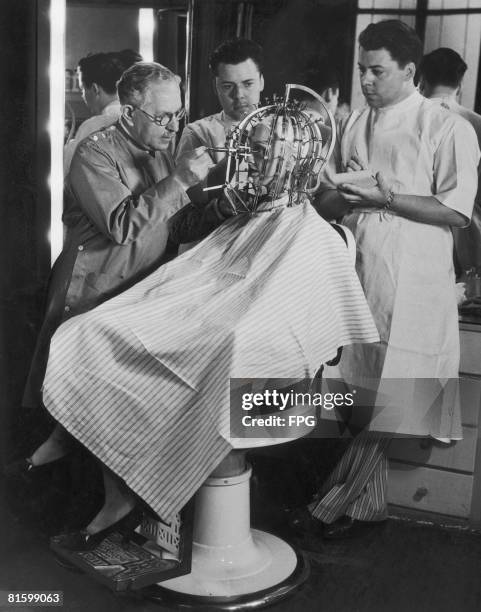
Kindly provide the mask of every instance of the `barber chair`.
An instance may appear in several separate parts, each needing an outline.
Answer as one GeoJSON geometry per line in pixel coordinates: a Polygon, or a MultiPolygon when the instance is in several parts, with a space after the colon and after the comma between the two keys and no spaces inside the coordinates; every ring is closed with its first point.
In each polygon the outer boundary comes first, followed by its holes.
{"type": "MultiPolygon", "coordinates": [[[[148,589],[148,597],[164,602],[197,607],[205,606],[210,609],[239,610],[269,605],[285,597],[300,587],[309,575],[309,564],[304,554],[296,551],[282,539],[267,532],[250,528],[250,481],[252,470],[245,457],[247,450],[288,442],[306,435],[314,428],[315,418],[311,425],[294,426],[281,438],[231,438],[233,449],[208,478],[196,494],[193,533],[192,566],[190,574],[164,581],[148,589]]],[[[315,406],[298,406],[295,414],[301,417],[315,416],[315,406]]]]}
{"type": "MultiPolygon", "coordinates": [[[[191,573],[164,581],[148,588],[148,597],[160,602],[212,609],[233,610],[251,609],[272,604],[291,594],[303,584],[309,575],[309,565],[306,557],[280,538],[267,532],[250,528],[250,481],[252,470],[245,457],[248,450],[285,443],[306,436],[316,425],[316,411],[314,406],[296,406],[296,415],[305,419],[303,427],[294,426],[281,438],[231,438],[232,450],[205,482],[196,494],[195,505],[191,573]],[[308,425],[308,416],[313,416],[312,425],[308,425]]],[[[354,266],[356,255],[356,245],[351,232],[341,225],[333,224],[333,228],[339,233],[345,242],[354,266]]],[[[341,351],[341,347],[336,357],[330,364],[338,363],[341,351]]]]}

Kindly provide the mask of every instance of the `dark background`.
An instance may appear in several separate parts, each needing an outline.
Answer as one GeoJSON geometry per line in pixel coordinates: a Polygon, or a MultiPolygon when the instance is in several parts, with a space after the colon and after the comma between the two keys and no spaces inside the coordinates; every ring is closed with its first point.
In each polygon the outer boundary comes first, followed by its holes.
{"type": "Polygon", "coordinates": [[[20,410],[20,402],[23,386],[42,314],[43,293],[49,271],[50,259],[48,236],[50,221],[49,197],[47,184],[49,151],[45,127],[37,124],[37,39],[40,8],[38,2],[3,0],[0,7],[0,80],[3,90],[0,99],[0,199],[1,205],[0,240],[0,281],[1,285],[0,342],[0,458],[3,462],[20,447],[28,446],[32,425],[26,411],[20,410]]]}
{"type": "MultiPolygon", "coordinates": [[[[251,38],[263,46],[265,57],[265,90],[263,96],[271,98],[273,93],[283,94],[285,83],[304,83],[307,75],[320,78],[328,70],[334,70],[339,74],[342,99],[349,100],[350,96],[355,29],[356,0],[255,0],[249,3],[236,2],[232,0],[202,0],[195,3],[192,78],[192,90],[195,95],[192,101],[192,118],[196,118],[218,112],[218,103],[214,94],[211,75],[208,69],[208,58],[213,49],[223,40],[235,36],[240,5],[250,4],[252,12],[252,29],[251,38]]],[[[241,24],[248,21],[244,12],[241,24]]],[[[245,36],[249,32],[241,30],[240,35],[245,36]]],[[[315,82],[309,82],[310,86],[315,86],[315,82]]]]}

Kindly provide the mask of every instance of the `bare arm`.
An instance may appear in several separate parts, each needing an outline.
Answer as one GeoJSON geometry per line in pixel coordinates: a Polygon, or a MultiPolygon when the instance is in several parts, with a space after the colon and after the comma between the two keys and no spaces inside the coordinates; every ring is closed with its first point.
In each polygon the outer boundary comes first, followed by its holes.
{"type": "Polygon", "coordinates": [[[411,220],[433,225],[446,225],[454,227],[464,227],[469,220],[459,212],[449,208],[440,202],[433,196],[424,196],[402,195],[395,195],[390,206],[390,210],[395,213],[411,220]]]}
{"type": "Polygon", "coordinates": [[[389,204],[390,188],[382,174],[376,174],[377,186],[370,188],[363,188],[347,183],[340,186],[338,193],[345,200],[352,210],[363,208],[384,209],[388,204],[390,212],[411,220],[432,225],[437,225],[457,227],[464,227],[469,220],[461,213],[446,206],[433,196],[422,196],[406,194],[394,194],[389,204]]]}
{"type": "MultiPolygon", "coordinates": [[[[378,172],[375,177],[377,184],[373,187],[365,188],[347,182],[339,186],[337,193],[344,199],[351,210],[358,208],[384,209],[388,207],[389,211],[395,214],[417,222],[433,225],[460,227],[465,227],[469,219],[459,212],[446,206],[433,195],[423,196],[408,194],[395,194],[391,192],[392,187],[387,181],[382,173],[378,172]]],[[[354,172],[367,169],[367,165],[359,156],[353,156],[347,165],[347,169],[354,172]]]]}

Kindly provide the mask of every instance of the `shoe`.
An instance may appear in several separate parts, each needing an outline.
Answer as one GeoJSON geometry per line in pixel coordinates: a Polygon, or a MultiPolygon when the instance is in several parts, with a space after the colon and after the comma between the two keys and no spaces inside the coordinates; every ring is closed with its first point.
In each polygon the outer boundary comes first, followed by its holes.
{"type": "Polygon", "coordinates": [[[298,508],[292,510],[288,510],[287,524],[290,530],[297,536],[303,536],[307,534],[320,535],[322,530],[322,523],[312,515],[306,506],[298,508]]]}
{"type": "Polygon", "coordinates": [[[3,473],[6,479],[10,481],[18,481],[27,484],[31,484],[37,477],[49,475],[54,467],[58,467],[65,464],[69,455],[67,454],[52,461],[38,465],[33,464],[26,458],[22,458],[12,462],[4,467],[3,473]]]}
{"type": "Polygon", "coordinates": [[[364,529],[383,525],[386,523],[386,519],[377,521],[363,521],[354,519],[349,516],[344,516],[329,524],[324,524],[323,535],[323,539],[340,539],[352,537],[360,534],[364,529]]]}
{"type": "Polygon", "coordinates": [[[143,513],[135,506],[129,513],[122,518],[111,525],[96,533],[91,534],[85,529],[60,534],[50,539],[50,544],[65,549],[73,551],[88,551],[93,550],[109,535],[116,532],[120,533],[125,536],[134,530],[142,522],[143,513]]]}

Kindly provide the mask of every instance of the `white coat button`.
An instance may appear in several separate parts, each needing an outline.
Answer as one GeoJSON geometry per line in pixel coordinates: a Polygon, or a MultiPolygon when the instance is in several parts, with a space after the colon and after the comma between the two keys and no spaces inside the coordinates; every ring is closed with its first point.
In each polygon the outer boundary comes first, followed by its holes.
{"type": "Polygon", "coordinates": [[[84,246],[83,245],[79,245],[78,248],[79,251],[83,251],[84,250],[84,246]]]}
{"type": "Polygon", "coordinates": [[[66,312],[70,312],[70,308],[67,304],[67,307],[66,305],[64,309],[66,312]]]}

